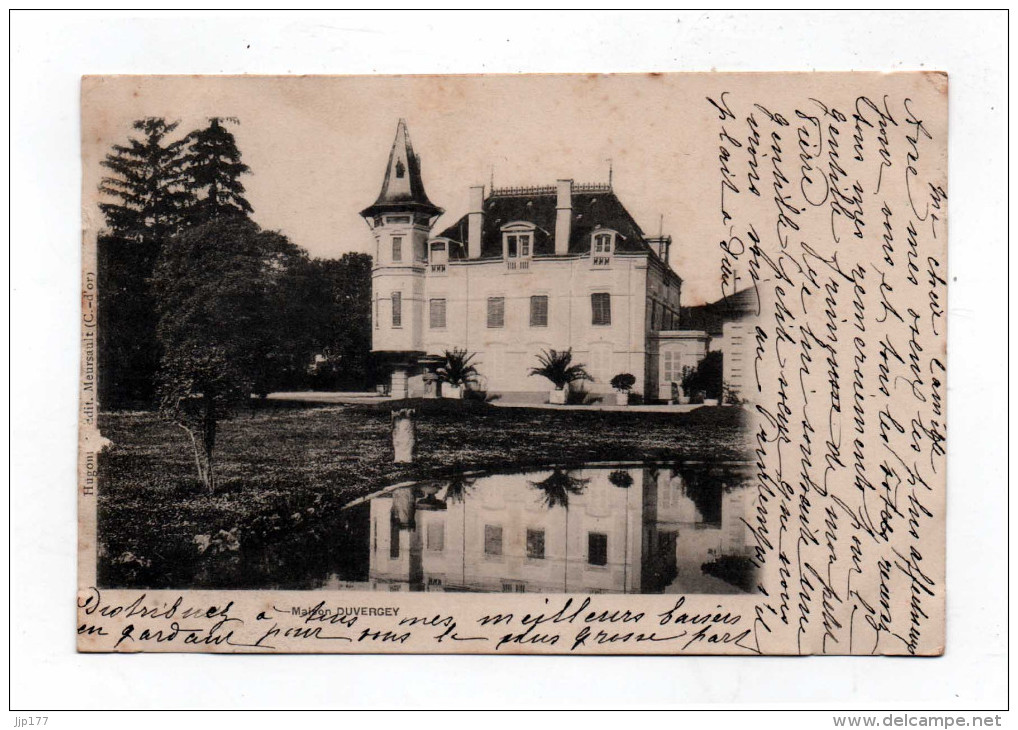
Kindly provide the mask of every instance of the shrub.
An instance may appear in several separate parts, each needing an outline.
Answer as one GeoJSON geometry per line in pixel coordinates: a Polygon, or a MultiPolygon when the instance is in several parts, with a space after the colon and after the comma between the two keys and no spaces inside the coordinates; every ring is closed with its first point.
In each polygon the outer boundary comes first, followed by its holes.
{"type": "Polygon", "coordinates": [[[441,381],[451,385],[461,387],[476,382],[478,378],[478,372],[475,365],[471,363],[477,353],[468,354],[466,349],[460,348],[451,349],[444,352],[445,362],[436,369],[436,374],[441,381]]]}
{"type": "Polygon", "coordinates": [[[559,351],[552,349],[541,352],[537,357],[540,363],[540,367],[530,368],[529,376],[537,375],[548,379],[557,389],[561,389],[573,382],[582,381],[593,381],[592,377],[587,372],[583,364],[572,364],[572,357],[571,348],[564,351],[559,351]]]}
{"type": "Polygon", "coordinates": [[[635,376],[629,373],[623,373],[615,375],[611,380],[610,383],[613,389],[624,392],[628,392],[632,389],[636,382],[635,376]]]}

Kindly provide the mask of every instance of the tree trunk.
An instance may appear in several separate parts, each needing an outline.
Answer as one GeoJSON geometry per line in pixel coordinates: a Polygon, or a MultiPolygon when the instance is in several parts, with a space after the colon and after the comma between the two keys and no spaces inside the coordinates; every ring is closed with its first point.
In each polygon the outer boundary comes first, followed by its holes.
{"type": "Polygon", "coordinates": [[[205,476],[205,485],[211,493],[215,490],[214,453],[217,425],[212,398],[205,398],[205,410],[202,423],[202,447],[205,476]]]}

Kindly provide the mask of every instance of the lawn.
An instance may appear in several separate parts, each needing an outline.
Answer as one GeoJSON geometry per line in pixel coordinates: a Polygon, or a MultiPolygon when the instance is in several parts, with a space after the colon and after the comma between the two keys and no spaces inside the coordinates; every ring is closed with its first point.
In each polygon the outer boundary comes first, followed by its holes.
{"type": "Polygon", "coordinates": [[[120,587],[307,588],[297,576],[316,560],[335,560],[350,532],[340,509],[350,501],[400,481],[444,477],[468,469],[503,470],[607,460],[745,459],[747,446],[740,408],[703,408],[687,413],[640,413],[502,408],[474,401],[422,400],[406,404],[417,410],[418,458],[413,465],[393,465],[389,431],[391,404],[324,406],[269,401],[221,425],[217,446],[219,485],[212,495],[198,483],[187,434],[150,412],[101,413],[99,427],[112,444],[99,458],[99,584],[120,587]]]}

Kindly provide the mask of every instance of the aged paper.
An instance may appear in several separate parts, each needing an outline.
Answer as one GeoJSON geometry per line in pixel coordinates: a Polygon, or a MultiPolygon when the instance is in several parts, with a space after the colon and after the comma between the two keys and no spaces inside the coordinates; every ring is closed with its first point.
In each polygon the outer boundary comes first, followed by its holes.
{"type": "Polygon", "coordinates": [[[941,654],[945,638],[947,75],[910,73],[359,77],[86,77],[82,83],[83,237],[77,632],[80,651],[672,654],[941,654]]]}

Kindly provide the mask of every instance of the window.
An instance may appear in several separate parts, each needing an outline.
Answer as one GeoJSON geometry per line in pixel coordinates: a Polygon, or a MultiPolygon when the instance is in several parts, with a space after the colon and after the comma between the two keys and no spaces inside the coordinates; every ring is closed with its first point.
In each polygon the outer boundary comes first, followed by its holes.
{"type": "Polygon", "coordinates": [[[663,378],[666,383],[676,382],[677,383],[681,382],[681,362],[678,352],[666,351],[662,354],[663,362],[663,378]]]}
{"type": "Polygon", "coordinates": [[[448,262],[448,255],[446,247],[446,243],[442,241],[430,243],[430,269],[432,273],[445,274],[448,262]]]}
{"type": "Polygon", "coordinates": [[[527,529],[526,534],[526,539],[527,559],[542,560],[545,558],[545,531],[542,529],[527,529]]]}
{"type": "Polygon", "coordinates": [[[397,160],[395,168],[397,178],[402,178],[405,176],[406,168],[402,160],[397,160]]]}
{"type": "Polygon", "coordinates": [[[402,237],[392,237],[392,262],[402,262],[402,237]]]}
{"type": "Polygon", "coordinates": [[[433,329],[444,329],[446,326],[446,300],[443,298],[439,299],[430,299],[430,307],[429,311],[430,327],[433,329]]]}
{"type": "Polygon", "coordinates": [[[374,313],[374,328],[377,329],[380,327],[380,304],[381,298],[376,296],[375,300],[374,313]]]}
{"type": "Polygon", "coordinates": [[[505,313],[505,302],[504,297],[489,297],[487,300],[487,328],[499,328],[504,327],[505,313]]]}
{"type": "Polygon", "coordinates": [[[391,297],[392,319],[392,328],[400,328],[402,320],[401,303],[401,292],[392,292],[391,297]]]}
{"type": "Polygon", "coordinates": [[[544,295],[536,295],[530,297],[530,327],[546,327],[548,324],[548,296],[544,295]]]}
{"type": "Polygon", "coordinates": [[[444,550],[444,523],[437,521],[433,521],[428,523],[426,531],[426,535],[427,551],[440,552],[444,550]]]}
{"type": "Polygon", "coordinates": [[[525,258],[531,256],[531,243],[532,239],[530,234],[511,234],[506,236],[506,254],[507,258],[525,258]]]}
{"type": "Polygon", "coordinates": [[[607,535],[602,533],[596,533],[592,532],[588,534],[588,561],[589,565],[602,566],[607,566],[607,535]]]}
{"type": "Polygon", "coordinates": [[[390,520],[390,559],[398,559],[400,555],[400,532],[399,523],[395,520],[390,520]]]}
{"type": "Polygon", "coordinates": [[[485,525],[484,530],[484,551],[486,556],[502,556],[502,529],[501,525],[485,525]]]}
{"type": "Polygon", "coordinates": [[[594,293],[591,295],[592,315],[592,325],[599,326],[611,325],[611,313],[610,294],[606,293],[594,293]]]}
{"type": "Polygon", "coordinates": [[[594,254],[610,254],[612,250],[612,234],[608,233],[596,233],[593,237],[593,250],[594,254]]]}

